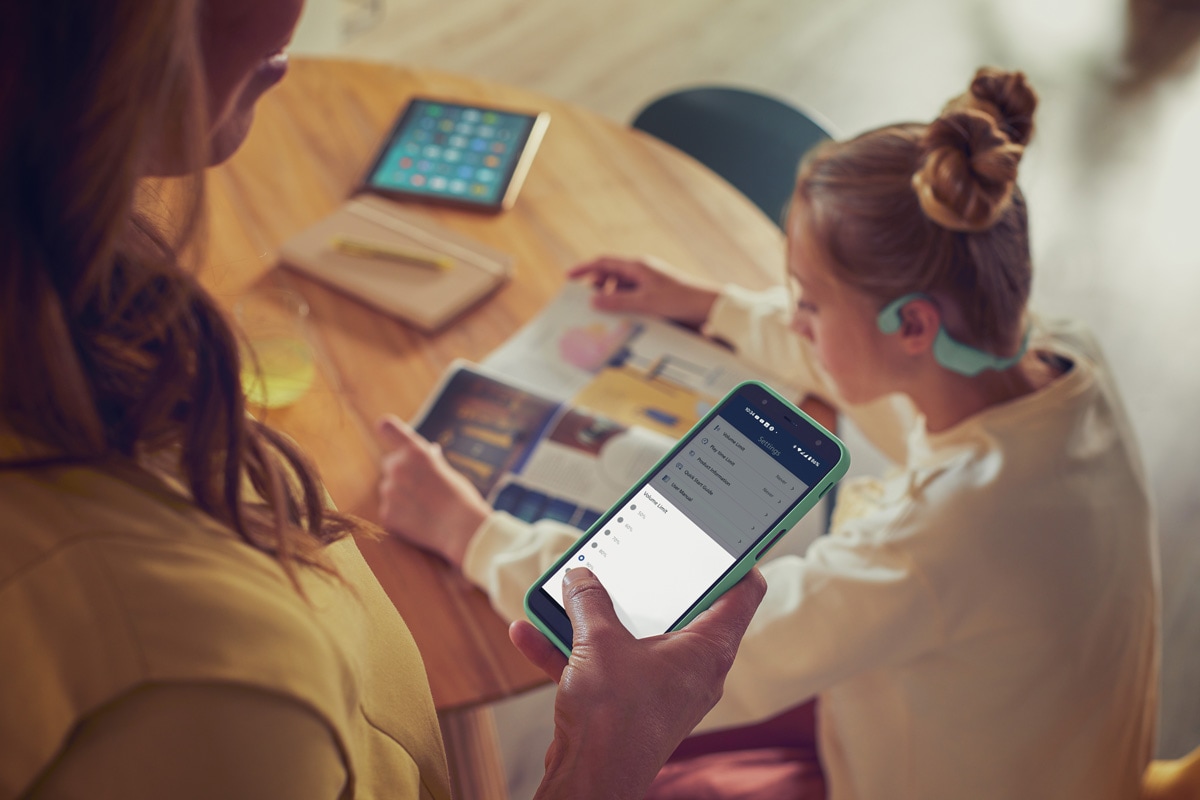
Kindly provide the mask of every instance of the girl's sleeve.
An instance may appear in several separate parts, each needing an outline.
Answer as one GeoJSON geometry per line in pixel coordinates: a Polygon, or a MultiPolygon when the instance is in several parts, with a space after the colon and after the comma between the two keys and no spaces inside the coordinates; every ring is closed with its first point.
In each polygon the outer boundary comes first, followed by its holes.
{"type": "Polygon", "coordinates": [[[834,534],[816,540],[803,558],[785,555],[762,566],[769,588],[744,638],[733,667],[726,680],[722,699],[696,730],[706,730],[743,725],[775,715],[860,672],[907,661],[937,646],[943,639],[943,627],[934,595],[920,570],[908,555],[891,547],[856,541],[854,536],[834,534]]]}
{"type": "Polygon", "coordinates": [[[493,512],[481,526],[468,545],[462,568],[467,578],[486,592],[494,608],[509,621],[524,618],[524,595],[528,589],[583,533],[578,529],[549,519],[530,524],[503,512],[493,512]]]}

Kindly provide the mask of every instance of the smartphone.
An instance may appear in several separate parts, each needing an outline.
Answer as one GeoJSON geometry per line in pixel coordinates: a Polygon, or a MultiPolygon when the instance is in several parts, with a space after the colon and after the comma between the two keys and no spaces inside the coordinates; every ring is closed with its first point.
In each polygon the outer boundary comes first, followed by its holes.
{"type": "Polygon", "coordinates": [[[749,380],[736,386],[574,544],[525,594],[526,615],[565,655],[570,653],[573,631],[563,605],[562,584],[567,568],[588,567],[610,592],[619,620],[640,639],[683,627],[737,581],[848,471],[849,457],[845,447],[834,435],[763,383],[749,380]]]}
{"type": "Polygon", "coordinates": [[[377,152],[359,189],[393,199],[440,203],[487,212],[497,212],[511,208],[549,123],[548,112],[527,112],[425,98],[412,98],[377,152]]]}

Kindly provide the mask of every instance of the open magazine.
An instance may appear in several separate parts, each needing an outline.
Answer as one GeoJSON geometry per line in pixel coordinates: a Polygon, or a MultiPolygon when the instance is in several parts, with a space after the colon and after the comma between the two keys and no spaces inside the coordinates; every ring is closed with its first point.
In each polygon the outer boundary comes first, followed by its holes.
{"type": "Polygon", "coordinates": [[[737,360],[729,350],[694,333],[656,318],[598,312],[590,308],[588,287],[569,283],[552,303],[481,365],[454,362],[414,423],[420,434],[440,444],[448,461],[471,480],[494,507],[530,522],[549,517],[585,530],[738,382],[761,376],[737,360]]]}
{"type": "Polygon", "coordinates": [[[531,522],[548,517],[584,530],[667,450],[674,439],[646,428],[625,426],[605,416],[532,392],[465,361],[453,364],[415,428],[427,439],[439,443],[447,460],[470,480],[495,508],[531,522]]]}
{"type": "MultiPolygon", "coordinates": [[[[624,424],[646,427],[677,439],[734,386],[746,379],[762,379],[766,376],[742,362],[730,350],[694,332],[658,318],[641,315],[599,312],[590,307],[591,288],[581,283],[568,283],[543,311],[485,359],[484,364],[493,371],[532,387],[549,397],[598,411],[624,424]]],[[[786,394],[796,394],[794,389],[773,380],[776,389],[786,394]]]]}

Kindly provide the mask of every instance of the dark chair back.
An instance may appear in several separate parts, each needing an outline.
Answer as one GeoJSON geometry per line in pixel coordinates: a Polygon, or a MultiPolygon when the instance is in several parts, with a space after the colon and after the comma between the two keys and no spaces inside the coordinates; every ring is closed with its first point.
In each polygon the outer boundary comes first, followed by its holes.
{"type": "Polygon", "coordinates": [[[689,154],[732,184],[781,227],[793,189],[796,170],[802,157],[811,147],[832,137],[825,128],[804,111],[766,95],[732,87],[696,87],[673,92],[653,100],[635,115],[631,126],[647,132],[689,154]]]}

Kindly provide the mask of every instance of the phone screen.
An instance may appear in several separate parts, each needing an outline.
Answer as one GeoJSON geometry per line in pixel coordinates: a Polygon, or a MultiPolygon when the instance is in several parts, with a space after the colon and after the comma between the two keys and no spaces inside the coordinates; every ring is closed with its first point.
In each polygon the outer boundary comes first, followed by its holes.
{"type": "Polygon", "coordinates": [[[843,449],[827,432],[761,388],[751,383],[732,395],[674,448],[665,460],[624,501],[606,513],[555,572],[539,585],[540,593],[552,602],[563,618],[562,583],[566,569],[582,565],[593,571],[611,594],[618,617],[639,638],[661,634],[673,627],[766,536],[779,534],[775,526],[819,485],[822,492],[831,482],[820,483],[841,461],[843,449]]]}

